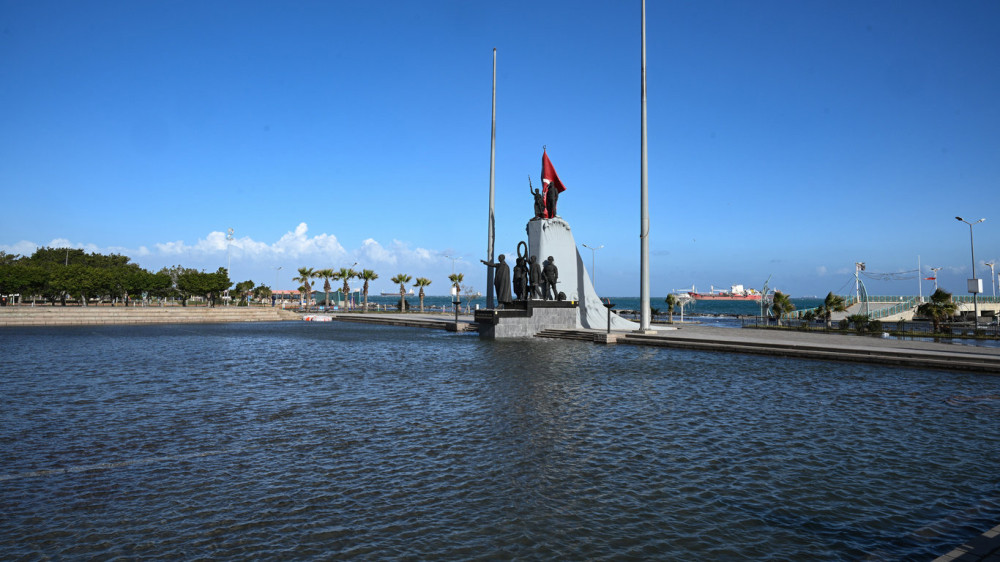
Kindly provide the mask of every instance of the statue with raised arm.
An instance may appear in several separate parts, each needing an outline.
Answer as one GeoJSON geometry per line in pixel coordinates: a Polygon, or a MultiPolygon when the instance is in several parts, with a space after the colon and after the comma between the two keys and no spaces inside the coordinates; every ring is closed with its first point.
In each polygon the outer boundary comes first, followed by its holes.
{"type": "Polygon", "coordinates": [[[533,188],[529,174],[529,192],[534,196],[534,219],[539,219],[544,218],[545,204],[544,198],[541,192],[537,189],[533,188]]]}
{"type": "Polygon", "coordinates": [[[497,301],[499,305],[504,306],[508,305],[512,302],[511,293],[511,280],[510,267],[505,263],[505,254],[499,254],[497,263],[490,261],[482,260],[480,261],[489,267],[494,267],[496,270],[494,274],[494,285],[497,301]]]}
{"type": "Polygon", "coordinates": [[[542,299],[542,293],[543,280],[542,275],[543,273],[541,265],[537,263],[537,259],[536,256],[530,256],[528,263],[528,282],[529,286],[528,291],[528,299],[542,299]]]}
{"type": "Polygon", "coordinates": [[[554,258],[550,255],[543,268],[543,296],[544,300],[553,300],[557,294],[556,286],[558,278],[558,269],[554,264],[554,258]]]}

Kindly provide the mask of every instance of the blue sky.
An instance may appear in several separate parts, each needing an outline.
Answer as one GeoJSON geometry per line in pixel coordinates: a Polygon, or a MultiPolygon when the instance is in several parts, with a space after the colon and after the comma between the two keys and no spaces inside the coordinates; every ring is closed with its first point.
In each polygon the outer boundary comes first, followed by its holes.
{"type": "MultiPolygon", "coordinates": [[[[558,205],[579,243],[605,247],[597,252],[597,292],[617,296],[639,295],[640,2],[11,2],[0,3],[0,202],[0,250],[28,255],[39,245],[124,253],[149,270],[176,264],[210,270],[227,264],[225,231],[235,229],[230,254],[232,278],[288,288],[297,267],[367,267],[380,274],[373,291],[392,289],[389,278],[400,272],[431,278],[430,294],[445,294],[453,265],[485,293],[489,170],[492,49],[497,47],[496,252],[513,254],[533,210],[527,176],[537,185],[543,144],[567,189],[558,205]]],[[[1000,260],[1000,32],[1000,2],[825,2],[651,1],[647,7],[647,70],[651,280],[653,296],[688,286],[762,285],[765,280],[796,297],[842,290],[859,260],[881,274],[939,267],[941,286],[962,294],[971,269],[968,227],[953,218],[988,219],[975,227],[977,262],[1000,260]]],[[[917,281],[867,281],[870,294],[916,294],[917,281]]]]}

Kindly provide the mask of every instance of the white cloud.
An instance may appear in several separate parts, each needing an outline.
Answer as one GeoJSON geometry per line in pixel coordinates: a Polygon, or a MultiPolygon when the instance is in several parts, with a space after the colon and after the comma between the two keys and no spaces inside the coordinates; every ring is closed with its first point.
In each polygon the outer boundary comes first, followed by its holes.
{"type": "Polygon", "coordinates": [[[826,275],[827,271],[827,270],[826,266],[820,266],[816,268],[816,271],[817,275],[822,276],[826,275]]]}

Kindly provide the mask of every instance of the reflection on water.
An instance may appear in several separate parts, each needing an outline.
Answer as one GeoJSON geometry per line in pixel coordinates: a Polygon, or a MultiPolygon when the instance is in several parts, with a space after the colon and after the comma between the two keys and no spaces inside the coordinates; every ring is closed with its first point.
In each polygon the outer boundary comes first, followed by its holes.
{"type": "Polygon", "coordinates": [[[626,346],[612,347],[553,340],[481,342],[474,336],[349,324],[278,323],[199,326],[100,327],[0,331],[0,385],[6,402],[0,423],[0,502],[4,506],[1,557],[152,557],[566,558],[775,559],[886,560],[934,557],[993,525],[1000,516],[1000,490],[990,469],[1000,461],[1000,378],[972,375],[626,346]]]}

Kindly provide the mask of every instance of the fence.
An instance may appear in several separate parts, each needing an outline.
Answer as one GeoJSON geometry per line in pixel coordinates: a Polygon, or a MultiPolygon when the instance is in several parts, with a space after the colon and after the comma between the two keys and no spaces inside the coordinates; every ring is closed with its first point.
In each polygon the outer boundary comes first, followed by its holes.
{"type": "Polygon", "coordinates": [[[940,333],[935,336],[932,321],[906,321],[882,322],[877,319],[870,319],[861,326],[854,325],[846,319],[832,323],[832,328],[827,329],[824,320],[805,321],[800,318],[782,318],[779,323],[778,318],[754,316],[742,318],[742,328],[778,328],[794,330],[839,333],[863,333],[877,335],[884,333],[915,337],[949,337],[953,338],[974,337],[1000,338],[1000,325],[994,322],[980,323],[977,329],[972,322],[944,322],[939,326],[940,333]]]}

